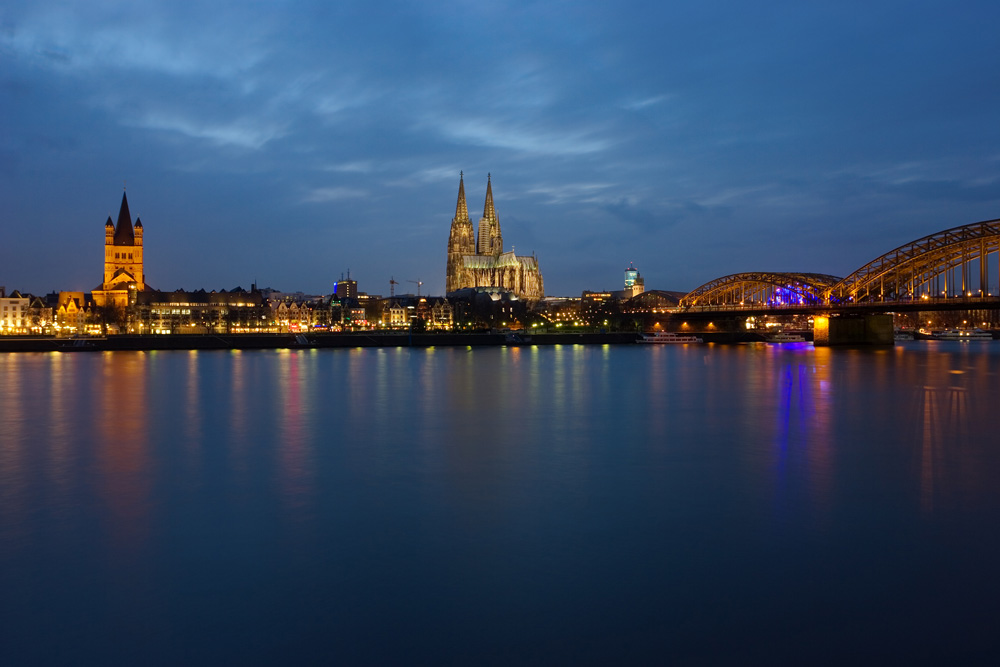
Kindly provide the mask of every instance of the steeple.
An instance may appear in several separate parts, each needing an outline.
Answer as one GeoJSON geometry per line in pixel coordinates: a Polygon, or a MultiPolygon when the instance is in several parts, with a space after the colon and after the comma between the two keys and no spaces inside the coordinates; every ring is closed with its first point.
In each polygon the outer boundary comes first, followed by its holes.
{"type": "Polygon", "coordinates": [[[477,254],[484,255],[500,255],[503,251],[503,244],[498,217],[495,209],[491,181],[491,174],[488,174],[488,183],[483,215],[479,222],[477,246],[477,254]]]}
{"type": "Polygon", "coordinates": [[[486,197],[483,214],[483,218],[490,220],[495,220],[496,216],[491,185],[491,174],[488,174],[488,181],[486,197]]]}
{"type": "Polygon", "coordinates": [[[462,281],[462,273],[466,256],[476,254],[475,232],[472,223],[469,218],[464,185],[464,172],[460,172],[460,180],[458,197],[455,216],[452,221],[448,243],[446,278],[446,291],[451,292],[462,287],[468,287],[462,281]]]}
{"type": "Polygon", "coordinates": [[[134,233],[126,195],[123,191],[123,197],[114,236],[114,245],[120,246],[123,245],[134,245],[134,233]]]}
{"type": "Polygon", "coordinates": [[[455,218],[456,221],[469,221],[468,211],[464,186],[464,172],[460,172],[460,181],[455,218]]]}

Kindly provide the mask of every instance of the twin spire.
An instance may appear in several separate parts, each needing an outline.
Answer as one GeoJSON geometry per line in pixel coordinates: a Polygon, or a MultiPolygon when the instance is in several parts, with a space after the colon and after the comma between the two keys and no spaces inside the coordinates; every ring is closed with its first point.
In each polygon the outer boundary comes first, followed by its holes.
{"type": "MultiPolygon", "coordinates": [[[[464,186],[464,172],[460,172],[460,180],[458,198],[455,217],[452,223],[451,243],[455,243],[455,238],[467,238],[469,245],[460,251],[464,254],[489,255],[500,255],[503,251],[503,242],[498,218],[495,208],[492,190],[491,174],[488,174],[487,191],[482,217],[479,221],[478,235],[476,234],[468,215],[468,209],[464,186]],[[468,232],[468,237],[463,236],[468,232]]],[[[464,241],[455,247],[463,246],[464,241]]]]}
{"type": "MultiPolygon", "coordinates": [[[[463,221],[469,220],[468,210],[464,186],[464,171],[460,171],[460,182],[455,216],[456,220],[463,221]]],[[[496,220],[496,214],[491,184],[491,174],[488,174],[488,182],[483,214],[483,218],[490,220],[496,220]]]]}

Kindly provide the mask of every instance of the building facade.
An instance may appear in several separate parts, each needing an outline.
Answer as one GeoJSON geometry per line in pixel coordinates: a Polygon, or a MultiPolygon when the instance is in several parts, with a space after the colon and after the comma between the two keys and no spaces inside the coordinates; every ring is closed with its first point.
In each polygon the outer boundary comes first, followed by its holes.
{"type": "Polygon", "coordinates": [[[625,270],[624,289],[612,293],[615,298],[624,301],[643,293],[645,290],[643,278],[632,262],[625,270]]]}
{"type": "Polygon", "coordinates": [[[58,292],[58,298],[55,309],[54,318],[57,332],[63,335],[74,335],[88,332],[88,321],[92,318],[95,303],[82,292],[68,291],[58,292]]]}
{"type": "Polygon", "coordinates": [[[239,287],[229,290],[207,292],[203,289],[192,292],[182,291],[164,292],[148,289],[138,295],[132,309],[130,327],[136,333],[170,334],[245,333],[272,333],[278,331],[272,311],[254,284],[249,292],[239,287]]]}
{"type": "Polygon", "coordinates": [[[29,311],[29,297],[22,295],[19,291],[15,290],[8,296],[4,287],[0,287],[0,335],[13,334],[24,334],[29,333],[30,324],[29,311]]]}
{"type": "Polygon", "coordinates": [[[133,227],[126,195],[124,191],[116,225],[109,216],[105,224],[105,246],[104,279],[101,285],[92,291],[94,302],[99,307],[126,307],[135,302],[135,293],[145,291],[143,260],[143,225],[138,217],[133,227]]]}
{"type": "Polygon", "coordinates": [[[478,236],[469,217],[464,188],[464,174],[460,174],[460,182],[455,216],[452,221],[448,244],[446,278],[446,292],[450,293],[463,288],[496,287],[509,291],[521,299],[534,301],[544,297],[543,281],[536,256],[516,256],[513,250],[505,252],[499,220],[494,204],[490,176],[488,182],[483,215],[479,221],[478,236]]]}

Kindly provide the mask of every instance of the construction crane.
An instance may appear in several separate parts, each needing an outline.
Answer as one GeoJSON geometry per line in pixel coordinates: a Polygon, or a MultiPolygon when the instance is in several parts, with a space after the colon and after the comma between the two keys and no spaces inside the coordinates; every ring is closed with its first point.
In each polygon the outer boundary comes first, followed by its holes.
{"type": "Polygon", "coordinates": [[[396,285],[401,284],[397,281],[395,281],[393,276],[391,276],[389,281],[390,285],[390,297],[394,297],[394,289],[396,285]]]}
{"type": "Polygon", "coordinates": [[[418,280],[408,280],[408,282],[415,283],[417,286],[417,295],[418,299],[421,295],[420,292],[421,287],[423,284],[423,282],[418,280]]]}

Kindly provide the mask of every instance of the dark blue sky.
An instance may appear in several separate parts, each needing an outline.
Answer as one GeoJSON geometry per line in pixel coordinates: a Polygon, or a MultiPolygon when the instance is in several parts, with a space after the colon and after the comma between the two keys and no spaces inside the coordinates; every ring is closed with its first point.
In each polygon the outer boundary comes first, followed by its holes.
{"type": "Polygon", "coordinates": [[[424,280],[426,293],[444,291],[445,249],[461,169],[465,171],[471,213],[478,219],[490,171],[506,245],[539,256],[548,295],[620,287],[624,266],[634,260],[651,288],[686,290],[726,273],[750,270],[799,270],[844,275],[890,248],[949,227],[1000,216],[1000,3],[994,2],[539,2],[330,3],[326,2],[5,2],[0,10],[0,191],[3,207],[0,284],[33,292],[94,288],[102,278],[104,219],[117,210],[126,180],[132,212],[146,225],[146,279],[157,289],[227,288],[252,282],[289,291],[326,292],[347,267],[365,292],[388,294],[388,278],[424,280]]]}

